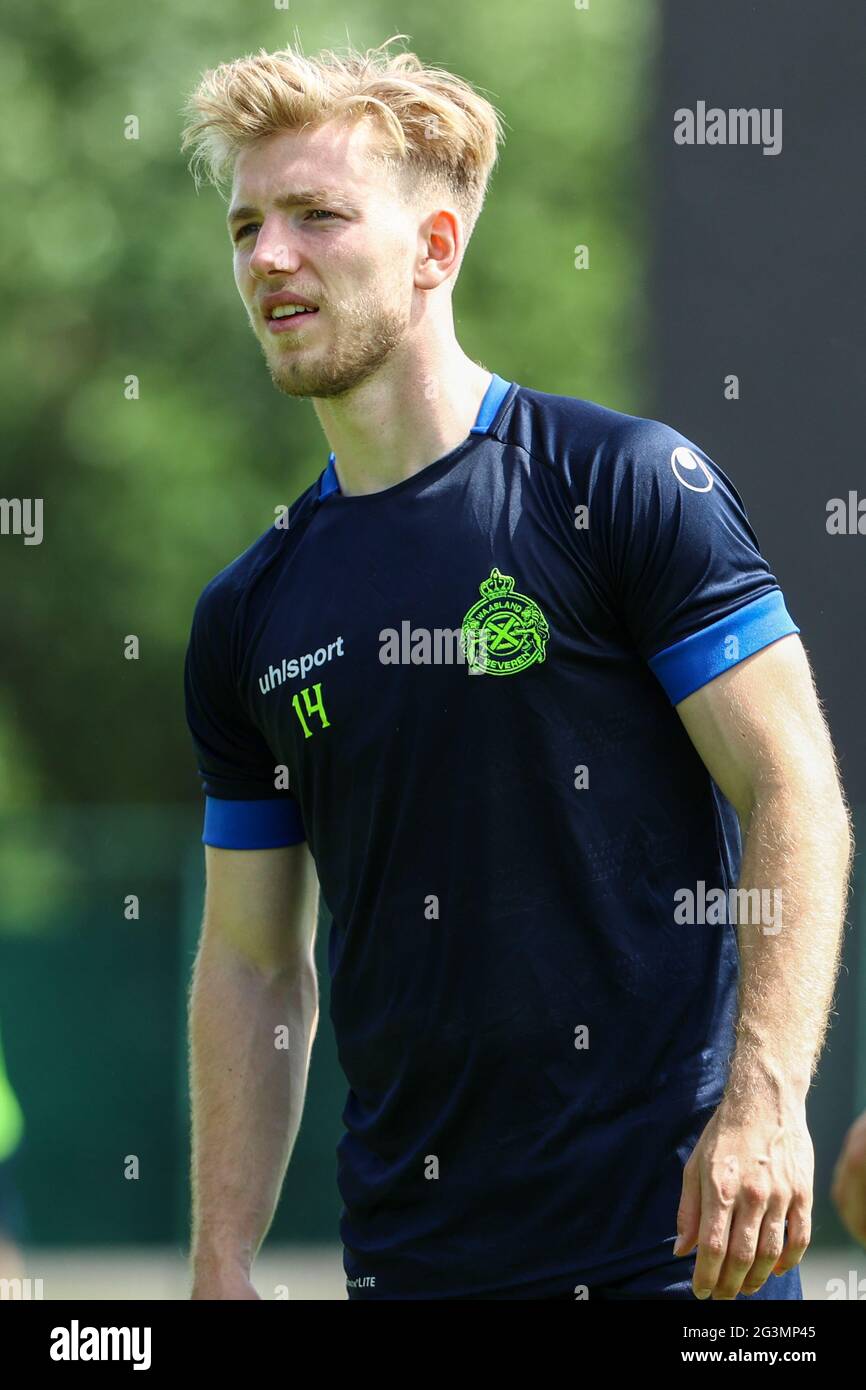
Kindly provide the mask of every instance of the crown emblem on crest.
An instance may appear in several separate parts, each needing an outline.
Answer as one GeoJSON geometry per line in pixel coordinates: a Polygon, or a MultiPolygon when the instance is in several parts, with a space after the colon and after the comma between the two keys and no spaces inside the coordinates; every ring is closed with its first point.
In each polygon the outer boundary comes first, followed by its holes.
{"type": "Polygon", "coordinates": [[[483,581],[479,586],[479,590],[485,599],[494,600],[513,593],[515,581],[511,576],[503,575],[497,568],[493,568],[489,578],[483,581]]]}

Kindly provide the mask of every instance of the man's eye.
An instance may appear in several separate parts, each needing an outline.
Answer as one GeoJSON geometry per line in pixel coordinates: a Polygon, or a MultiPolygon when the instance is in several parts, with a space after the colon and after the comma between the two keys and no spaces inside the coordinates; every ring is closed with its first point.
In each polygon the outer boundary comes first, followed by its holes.
{"type": "Polygon", "coordinates": [[[239,244],[242,240],[253,232],[261,224],[253,223],[248,223],[242,225],[236,232],[234,236],[235,244],[239,244]]]}
{"type": "Polygon", "coordinates": [[[318,217],[335,218],[339,215],[329,210],[323,209],[313,209],[308,213],[308,217],[313,218],[318,217]]]}

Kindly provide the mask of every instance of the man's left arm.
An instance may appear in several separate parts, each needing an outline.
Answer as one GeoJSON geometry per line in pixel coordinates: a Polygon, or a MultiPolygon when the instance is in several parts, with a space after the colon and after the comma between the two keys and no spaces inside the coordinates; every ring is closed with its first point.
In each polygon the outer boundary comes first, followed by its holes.
{"type": "Polygon", "coordinates": [[[806,1097],[825,1036],[838,969],[852,845],[850,823],[831,743],[800,638],[792,634],[767,646],[689,695],[676,706],[683,724],[716,785],[737,811],[744,840],[739,890],[767,890],[782,912],[762,924],[739,923],[740,979],[736,1043],[724,1097],[685,1166],[675,1254],[685,1255],[698,1246],[693,1285],[696,1296],[727,1299],[759,1289],[770,1274],[781,1274],[799,1263],[809,1243],[814,1156],[805,1116],[806,1097]]]}

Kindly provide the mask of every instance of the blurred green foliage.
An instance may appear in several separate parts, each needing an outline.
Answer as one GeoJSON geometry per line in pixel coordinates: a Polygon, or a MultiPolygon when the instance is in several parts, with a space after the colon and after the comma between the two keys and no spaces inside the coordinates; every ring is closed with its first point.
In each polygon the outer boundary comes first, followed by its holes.
{"type": "Polygon", "coordinates": [[[379,43],[399,29],[423,58],[453,68],[488,93],[507,121],[507,139],[486,207],[469,250],[454,305],[465,351],[502,375],[547,391],[590,397],[630,411],[642,409],[643,293],[646,242],[642,134],[656,6],[610,0],[577,11],[570,0],[473,4],[295,3],[287,11],[263,0],[186,0],[112,6],[84,0],[55,0],[6,13],[0,50],[0,133],[7,223],[2,266],[3,496],[44,498],[44,541],[39,546],[0,536],[2,611],[0,695],[0,809],[78,802],[160,802],[197,797],[198,786],[182,709],[182,661],[194,600],[208,579],[255,538],[322,470],[328,451],[310,405],[275,393],[235,293],[220,198],[212,189],[196,194],[178,148],[181,103],[203,69],[246,52],[283,46],[297,33],[305,49],[379,43]],[[126,634],[140,637],[140,660],[123,659],[126,634]],[[126,400],[123,383],[131,373],[140,380],[140,400],[126,400]],[[573,268],[577,244],[589,245],[590,270],[573,268]],[[124,138],[129,114],[140,121],[140,139],[124,138]]]}

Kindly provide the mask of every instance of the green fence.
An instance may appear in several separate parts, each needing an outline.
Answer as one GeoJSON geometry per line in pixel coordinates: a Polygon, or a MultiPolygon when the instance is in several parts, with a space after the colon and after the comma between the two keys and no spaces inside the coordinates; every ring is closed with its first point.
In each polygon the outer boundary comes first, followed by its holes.
{"type": "MultiPolygon", "coordinates": [[[[14,1165],[27,1212],[27,1236],[33,1244],[185,1243],[188,1229],[188,1115],[185,1020],[186,995],[200,921],[203,871],[199,808],[81,807],[54,811],[0,825],[0,872],[5,889],[0,907],[0,1013],[8,1072],[25,1113],[25,1136],[14,1165]]],[[[273,1231],[282,1237],[307,1241],[336,1239],[339,1209],[334,1160],[344,1090],[327,1016],[326,926],[319,933],[322,1020],[312,1062],[309,1102],[273,1231]]]]}

